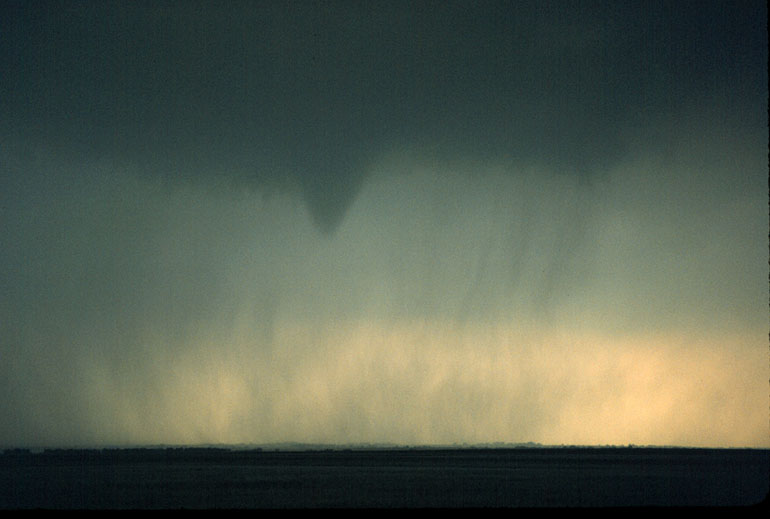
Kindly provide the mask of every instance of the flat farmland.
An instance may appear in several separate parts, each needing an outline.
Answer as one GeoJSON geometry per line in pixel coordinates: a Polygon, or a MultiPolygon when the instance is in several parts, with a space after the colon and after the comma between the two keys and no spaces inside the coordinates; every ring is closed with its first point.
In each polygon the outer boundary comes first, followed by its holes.
{"type": "Polygon", "coordinates": [[[767,496],[770,477],[770,451],[729,449],[619,448],[406,449],[278,451],[195,448],[142,449],[50,450],[39,453],[7,450],[0,458],[0,509],[38,508],[53,509],[275,508],[546,507],[693,506],[748,506],[762,502],[767,496]]]}

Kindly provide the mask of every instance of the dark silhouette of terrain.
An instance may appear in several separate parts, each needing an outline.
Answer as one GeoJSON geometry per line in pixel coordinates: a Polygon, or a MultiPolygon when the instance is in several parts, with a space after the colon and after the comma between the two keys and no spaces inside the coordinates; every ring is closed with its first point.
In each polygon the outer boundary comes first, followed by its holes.
{"type": "Polygon", "coordinates": [[[546,447],[522,448],[395,448],[290,450],[236,449],[220,447],[160,447],[156,448],[50,449],[37,453],[24,450],[9,450],[0,455],[0,508],[314,508],[337,507],[500,507],[569,506],[742,506],[759,504],[768,494],[770,451],[759,449],[609,448],[546,447]]]}

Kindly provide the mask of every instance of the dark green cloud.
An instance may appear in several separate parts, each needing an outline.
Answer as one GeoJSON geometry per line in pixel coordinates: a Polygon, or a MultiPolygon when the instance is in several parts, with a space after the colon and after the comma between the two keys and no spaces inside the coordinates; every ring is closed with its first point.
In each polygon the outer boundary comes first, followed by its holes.
{"type": "Polygon", "coordinates": [[[397,3],[146,3],[4,2],[0,20],[0,445],[296,441],[684,443],[694,445],[766,445],[767,377],[767,47],[765,3],[397,3]]]}
{"type": "Polygon", "coordinates": [[[86,5],[74,2],[9,2],[4,6],[0,55],[4,75],[0,91],[3,131],[29,141],[56,145],[75,156],[105,157],[136,164],[150,175],[287,189],[302,194],[321,230],[332,231],[339,225],[373,163],[396,148],[439,157],[511,159],[584,176],[602,174],[626,153],[622,132],[665,114],[674,114],[691,99],[754,115],[766,98],[766,36],[764,3],[676,3],[492,2],[384,3],[360,4],[303,2],[299,4],[236,2],[224,7],[207,2],[110,2],[86,5]]]}

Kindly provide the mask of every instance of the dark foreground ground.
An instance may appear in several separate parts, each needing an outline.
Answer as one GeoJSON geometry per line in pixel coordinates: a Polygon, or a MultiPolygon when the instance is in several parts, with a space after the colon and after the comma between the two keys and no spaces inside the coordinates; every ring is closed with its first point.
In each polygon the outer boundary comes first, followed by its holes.
{"type": "Polygon", "coordinates": [[[7,451],[0,456],[0,508],[295,508],[332,507],[493,507],[744,506],[758,504],[767,498],[770,476],[770,450],[730,450],[625,448],[459,449],[455,450],[415,449],[301,451],[274,451],[176,448],[158,449],[61,450],[38,453],[7,451]]]}

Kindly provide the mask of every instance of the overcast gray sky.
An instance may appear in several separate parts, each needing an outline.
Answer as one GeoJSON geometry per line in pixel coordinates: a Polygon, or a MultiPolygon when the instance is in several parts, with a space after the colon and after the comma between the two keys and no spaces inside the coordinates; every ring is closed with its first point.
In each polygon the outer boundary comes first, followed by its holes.
{"type": "Polygon", "coordinates": [[[768,236],[767,15],[765,2],[7,2],[0,7],[0,418],[0,447],[169,443],[358,442],[427,443],[516,442],[768,447],[768,236]]]}

